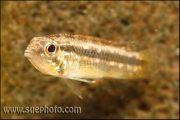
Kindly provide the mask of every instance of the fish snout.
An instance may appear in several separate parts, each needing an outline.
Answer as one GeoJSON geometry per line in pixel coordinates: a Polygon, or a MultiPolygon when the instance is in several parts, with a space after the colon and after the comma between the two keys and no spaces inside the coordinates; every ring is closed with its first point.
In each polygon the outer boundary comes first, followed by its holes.
{"type": "Polygon", "coordinates": [[[26,49],[24,53],[24,56],[28,58],[32,58],[32,53],[31,55],[32,51],[27,49],[26,49]]]}

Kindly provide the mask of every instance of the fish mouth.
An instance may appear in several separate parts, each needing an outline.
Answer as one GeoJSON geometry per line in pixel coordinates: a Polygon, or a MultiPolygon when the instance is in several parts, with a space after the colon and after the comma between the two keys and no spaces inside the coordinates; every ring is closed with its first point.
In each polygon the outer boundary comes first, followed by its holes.
{"type": "Polygon", "coordinates": [[[24,55],[24,56],[28,58],[32,58],[32,51],[30,50],[25,50],[24,55]]]}

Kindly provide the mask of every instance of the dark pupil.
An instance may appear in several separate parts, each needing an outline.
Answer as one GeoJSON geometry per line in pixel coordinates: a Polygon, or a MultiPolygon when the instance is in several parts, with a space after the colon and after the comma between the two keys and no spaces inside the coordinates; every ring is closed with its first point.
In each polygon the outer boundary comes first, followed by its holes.
{"type": "Polygon", "coordinates": [[[55,46],[54,45],[50,45],[48,48],[49,53],[50,52],[54,52],[55,50],[55,46]]]}

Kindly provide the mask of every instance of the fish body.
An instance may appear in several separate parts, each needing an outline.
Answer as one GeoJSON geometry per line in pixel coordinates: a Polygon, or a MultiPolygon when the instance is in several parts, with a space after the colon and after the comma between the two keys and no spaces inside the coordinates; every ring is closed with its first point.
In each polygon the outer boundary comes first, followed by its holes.
{"type": "Polygon", "coordinates": [[[25,57],[33,64],[35,68],[45,74],[54,76],[66,79],[69,86],[74,89],[75,93],[80,97],[82,96],[78,92],[70,82],[69,80],[76,80],[84,82],[93,83],[98,79],[106,78],[125,79],[136,79],[143,78],[147,77],[147,72],[149,68],[148,68],[151,62],[149,62],[150,60],[147,56],[147,52],[131,51],[126,44],[123,43],[119,45],[115,44],[111,41],[104,40],[96,37],[81,35],[56,34],[55,34],[54,35],[50,35],[42,37],[34,37],[31,41],[24,53],[25,57]]]}

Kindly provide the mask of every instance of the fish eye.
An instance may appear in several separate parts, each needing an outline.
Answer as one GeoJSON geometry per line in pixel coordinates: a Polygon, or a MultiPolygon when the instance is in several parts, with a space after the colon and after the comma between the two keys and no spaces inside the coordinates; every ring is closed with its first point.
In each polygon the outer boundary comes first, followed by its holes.
{"type": "Polygon", "coordinates": [[[48,52],[54,52],[55,50],[55,46],[54,45],[50,45],[49,47],[48,45],[48,52]]]}
{"type": "Polygon", "coordinates": [[[55,55],[56,53],[57,48],[57,44],[54,42],[48,42],[45,47],[45,51],[44,49],[46,55],[51,57],[55,55]]]}

